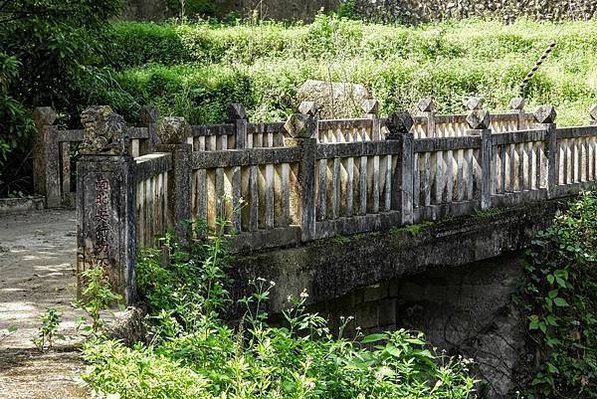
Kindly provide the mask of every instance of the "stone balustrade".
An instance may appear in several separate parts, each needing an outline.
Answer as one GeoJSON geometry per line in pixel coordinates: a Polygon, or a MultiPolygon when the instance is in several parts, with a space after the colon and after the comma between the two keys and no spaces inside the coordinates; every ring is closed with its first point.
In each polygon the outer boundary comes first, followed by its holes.
{"type": "Polygon", "coordinates": [[[242,105],[231,105],[229,123],[219,125],[189,126],[183,118],[158,118],[154,110],[146,110],[143,127],[128,127],[107,107],[94,107],[83,114],[85,130],[56,130],[50,110],[37,111],[39,133],[37,171],[46,167],[41,186],[46,185],[49,207],[60,203],[60,186],[63,195],[67,192],[64,180],[52,186],[58,177],[68,178],[64,143],[82,142],[82,155],[77,161],[78,271],[98,263],[107,269],[116,288],[134,300],[135,248],[156,245],[155,235],[172,228],[183,234],[185,220],[202,219],[215,228],[221,220],[231,220],[235,233],[234,248],[237,252],[292,246],[323,238],[380,230],[447,217],[460,216],[495,207],[506,207],[570,195],[591,187],[597,180],[597,107],[591,109],[592,126],[556,128],[554,107],[544,106],[529,114],[523,111],[523,100],[515,99],[509,114],[490,115],[477,97],[466,101],[469,113],[455,116],[434,115],[432,101],[426,98],[419,103],[419,115],[399,111],[381,119],[377,114],[378,105],[373,99],[364,103],[365,118],[341,120],[318,120],[316,104],[306,103],[284,123],[248,123],[242,105]]]}

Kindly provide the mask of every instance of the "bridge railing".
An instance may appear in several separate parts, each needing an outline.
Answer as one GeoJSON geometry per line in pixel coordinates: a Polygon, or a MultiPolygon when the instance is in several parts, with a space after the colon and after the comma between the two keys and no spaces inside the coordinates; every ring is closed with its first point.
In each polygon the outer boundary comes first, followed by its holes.
{"type": "MultiPolygon", "coordinates": [[[[78,147],[84,141],[85,129],[61,129],[55,125],[56,113],[47,107],[36,109],[36,120],[38,133],[34,149],[34,179],[35,193],[46,196],[46,206],[51,207],[74,205],[75,185],[74,165],[78,157],[78,147]]],[[[187,132],[186,143],[191,145],[193,151],[222,151],[232,149],[284,147],[284,122],[258,123],[251,123],[247,120],[244,108],[241,104],[233,104],[230,109],[229,121],[227,123],[207,125],[192,125],[187,132]]],[[[364,117],[359,119],[318,120],[317,141],[324,144],[377,141],[385,139],[388,131],[385,125],[386,118],[379,117],[379,106],[377,100],[367,100],[363,105],[364,117]]],[[[431,99],[422,99],[416,107],[417,115],[413,117],[413,133],[416,138],[460,137],[465,136],[468,129],[466,114],[454,115],[437,115],[434,110],[435,106],[431,99]]],[[[151,153],[157,143],[157,126],[159,115],[155,109],[146,106],[142,111],[138,126],[128,129],[129,138],[128,151],[134,157],[151,153]]],[[[492,115],[491,128],[494,133],[514,131],[529,128],[535,123],[533,115],[524,112],[522,102],[514,99],[509,113],[505,113],[492,115]]],[[[477,103],[467,103],[467,107],[479,106],[477,103]]]]}
{"type": "MultiPolygon", "coordinates": [[[[56,135],[49,149],[43,146],[46,166],[56,163],[50,156],[59,143],[83,141],[81,155],[77,162],[78,272],[97,264],[107,269],[114,287],[133,301],[135,294],[135,248],[156,245],[155,235],[172,228],[183,235],[185,220],[204,219],[212,228],[221,228],[220,220],[231,219],[233,228],[225,227],[224,233],[236,231],[234,247],[238,252],[293,245],[333,236],[381,230],[429,220],[468,214],[493,207],[502,207],[573,194],[597,182],[597,125],[558,129],[555,124],[555,109],[541,106],[532,116],[519,112],[515,118],[500,115],[495,119],[473,101],[470,112],[464,116],[465,130],[459,115],[449,125],[446,118],[413,117],[407,112],[396,112],[383,119],[372,112],[365,118],[335,121],[318,121],[316,104],[306,104],[284,124],[249,124],[240,105],[231,106],[231,123],[206,126],[189,126],[183,118],[169,117],[158,121],[154,111],[144,127],[127,127],[122,118],[107,107],[94,107],[85,112],[85,131],[59,131],[53,127],[52,112],[38,110],[37,119],[45,136],[56,135]],[[426,122],[425,135],[434,130],[435,137],[421,137],[417,131],[426,122]]],[[[364,109],[374,111],[376,103],[368,103],[364,109]]],[[[597,121],[597,106],[592,112],[593,121],[597,121]]]]}

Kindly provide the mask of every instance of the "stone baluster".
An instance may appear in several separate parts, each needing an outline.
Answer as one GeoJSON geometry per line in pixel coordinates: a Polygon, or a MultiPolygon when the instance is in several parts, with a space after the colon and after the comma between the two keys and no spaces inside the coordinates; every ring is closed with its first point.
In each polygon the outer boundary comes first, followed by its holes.
{"type": "Polygon", "coordinates": [[[417,107],[421,115],[426,118],[426,138],[435,138],[437,135],[436,125],[435,118],[435,113],[436,105],[434,101],[431,97],[425,97],[418,102],[417,107]]]}
{"type": "MultiPolygon", "coordinates": [[[[239,103],[233,103],[228,108],[228,122],[235,124],[235,147],[238,151],[247,148],[248,122],[245,107],[239,103]]],[[[232,174],[232,200],[234,205],[239,204],[241,200],[242,176],[240,167],[234,167],[232,174]]],[[[240,232],[242,225],[240,212],[237,212],[232,215],[232,222],[234,227],[237,232],[240,232]]]]}
{"type": "MultiPolygon", "coordinates": [[[[479,163],[481,170],[481,201],[480,205],[482,210],[487,209],[491,207],[491,202],[493,175],[493,164],[492,159],[493,155],[492,138],[492,133],[489,128],[490,124],[490,116],[488,112],[481,108],[470,110],[466,118],[467,123],[470,129],[468,135],[481,137],[480,159],[479,163]]],[[[473,175],[468,178],[474,178],[473,175]]]]}
{"type": "Polygon", "coordinates": [[[128,305],[134,303],[136,296],[135,268],[136,264],[135,179],[135,161],[127,152],[128,140],[127,127],[123,117],[117,114],[108,106],[94,106],[85,110],[81,115],[81,121],[85,129],[84,141],[79,148],[81,156],[77,163],[77,261],[78,293],[83,287],[82,272],[93,267],[102,267],[114,291],[123,295],[128,305]]]}
{"type": "Polygon", "coordinates": [[[298,147],[301,153],[298,170],[298,186],[290,189],[295,191],[300,202],[297,213],[290,217],[300,224],[302,229],[301,237],[302,241],[309,241],[314,239],[316,235],[315,190],[315,170],[318,130],[317,108],[319,107],[314,103],[302,107],[301,113],[292,115],[287,121],[284,126],[285,131],[284,144],[287,147],[298,147]]]}
{"type": "Polygon", "coordinates": [[[192,212],[191,207],[192,167],[191,163],[192,153],[192,145],[186,142],[187,139],[190,135],[190,126],[183,117],[167,117],[162,120],[158,126],[158,136],[161,143],[156,145],[156,151],[163,152],[170,152],[172,155],[172,171],[168,179],[168,212],[168,225],[173,227],[181,240],[185,240],[187,235],[186,226],[185,222],[191,219],[192,212]]]}
{"type": "Polygon", "coordinates": [[[397,165],[392,177],[391,188],[392,186],[391,209],[401,211],[401,224],[412,224],[414,220],[413,201],[414,179],[414,136],[411,130],[414,123],[413,119],[409,113],[400,111],[390,114],[385,122],[389,132],[386,137],[386,140],[395,140],[399,145],[397,165]]]}
{"type": "Polygon", "coordinates": [[[545,144],[547,159],[547,165],[542,166],[547,168],[547,180],[546,184],[548,198],[554,198],[556,195],[556,189],[558,184],[559,174],[559,155],[557,139],[557,128],[555,122],[557,114],[554,107],[545,105],[539,107],[534,113],[534,117],[538,128],[546,130],[546,144],[545,144]]]}
{"type": "Polygon", "coordinates": [[[527,129],[527,122],[525,118],[524,105],[525,107],[525,99],[521,97],[516,97],[511,99],[509,106],[511,113],[516,114],[517,116],[517,130],[522,130],[527,129]]]}
{"type": "Polygon", "coordinates": [[[362,108],[365,114],[365,118],[372,119],[371,141],[377,141],[381,140],[381,128],[379,116],[379,102],[374,99],[365,100],[362,104],[362,108]]]}
{"type": "Polygon", "coordinates": [[[35,109],[34,117],[37,134],[34,144],[33,157],[33,169],[34,191],[36,194],[45,196],[45,201],[46,207],[51,208],[60,207],[62,203],[60,175],[60,152],[57,128],[53,125],[56,120],[57,116],[56,112],[50,107],[39,107],[35,109]]]}

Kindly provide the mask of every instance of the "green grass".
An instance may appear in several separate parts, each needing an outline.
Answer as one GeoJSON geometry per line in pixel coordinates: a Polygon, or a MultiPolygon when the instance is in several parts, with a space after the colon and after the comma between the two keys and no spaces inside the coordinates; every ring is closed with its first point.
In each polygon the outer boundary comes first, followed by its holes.
{"type": "MultiPolygon", "coordinates": [[[[462,96],[474,94],[485,97],[488,110],[505,110],[510,99],[517,94],[519,83],[551,40],[556,40],[559,44],[528,87],[529,110],[539,104],[550,103],[557,107],[560,125],[586,124],[588,117],[588,109],[597,99],[597,21],[556,23],[545,23],[522,20],[508,26],[496,21],[469,20],[411,27],[371,24],[321,15],[311,24],[289,26],[277,23],[226,25],[201,24],[187,25],[160,25],[144,23],[116,23],[112,42],[114,47],[112,64],[117,82],[140,104],[155,103],[164,113],[185,115],[194,123],[223,121],[226,104],[233,101],[245,102],[252,120],[282,120],[296,108],[295,92],[306,79],[349,81],[364,84],[381,103],[383,114],[398,108],[411,109],[419,98],[430,95],[435,96],[441,113],[463,112],[462,96]]],[[[109,94],[101,99],[110,100],[109,94]]]]}

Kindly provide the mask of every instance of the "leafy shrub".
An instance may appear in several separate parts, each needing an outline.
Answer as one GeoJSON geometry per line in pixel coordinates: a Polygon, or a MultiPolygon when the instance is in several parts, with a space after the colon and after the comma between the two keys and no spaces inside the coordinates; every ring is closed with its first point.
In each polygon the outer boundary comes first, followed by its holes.
{"type": "Polygon", "coordinates": [[[34,131],[30,113],[23,105],[9,94],[9,87],[17,80],[20,64],[15,57],[9,57],[0,51],[0,169],[0,194],[22,191],[26,191],[28,183],[26,179],[22,177],[27,171],[27,165],[21,161],[27,158],[31,136],[34,131]],[[8,173],[13,171],[17,173],[8,173]]]}
{"type": "Polygon", "coordinates": [[[559,112],[558,124],[586,124],[588,107],[597,101],[597,80],[592,61],[597,55],[597,22],[540,23],[523,20],[507,25],[494,21],[451,21],[414,27],[370,24],[329,15],[319,15],[312,24],[285,25],[280,23],[240,24],[228,25],[209,23],[159,25],[127,22],[115,24],[115,52],[121,54],[114,65],[118,71],[115,77],[122,89],[139,103],[154,102],[165,113],[180,112],[194,123],[222,122],[225,117],[224,108],[231,101],[244,102],[253,120],[281,120],[296,109],[296,91],[306,79],[349,81],[364,84],[380,102],[384,113],[400,108],[411,109],[421,97],[433,95],[439,104],[439,113],[462,112],[462,96],[475,94],[484,96],[489,110],[505,110],[510,99],[518,94],[518,85],[549,42],[556,37],[558,45],[531,83],[527,91],[530,109],[541,103],[552,103],[559,112]]]}
{"type": "Polygon", "coordinates": [[[53,347],[54,341],[57,338],[62,338],[58,331],[58,328],[60,324],[62,314],[54,308],[48,308],[39,318],[43,325],[39,328],[37,336],[33,337],[32,340],[37,349],[42,352],[53,347]]]}
{"type": "Polygon", "coordinates": [[[100,312],[109,308],[113,304],[122,300],[121,294],[116,294],[112,291],[110,282],[103,267],[95,265],[81,273],[81,283],[82,285],[81,298],[76,305],[86,312],[91,319],[91,325],[87,326],[86,330],[96,333],[103,324],[100,312]]]}
{"type": "Polygon", "coordinates": [[[553,226],[535,237],[528,252],[529,264],[526,269],[529,280],[522,294],[529,320],[530,352],[535,354],[533,367],[536,372],[527,396],[531,398],[558,397],[597,398],[597,194],[585,193],[570,208],[566,213],[557,217],[553,226]]]}
{"type": "Polygon", "coordinates": [[[305,312],[306,293],[290,301],[290,307],[284,314],[286,326],[274,328],[268,324],[264,306],[275,284],[258,278],[253,283],[256,288],[252,295],[240,301],[248,311],[235,329],[221,319],[231,301],[225,289],[227,256],[223,236],[232,227],[227,223],[219,223],[217,232],[207,232],[203,227],[194,230],[192,236],[199,240],[188,248],[180,243],[170,234],[162,238],[164,253],[156,249],[145,250],[139,257],[138,280],[140,289],[148,300],[153,337],[149,346],[137,345],[133,350],[113,341],[95,341],[85,346],[85,358],[91,364],[83,378],[96,390],[105,393],[116,393],[126,399],[171,397],[202,398],[380,398],[388,397],[437,399],[474,397],[474,380],[468,375],[467,362],[433,354],[426,346],[423,335],[402,330],[350,340],[341,337],[333,338],[325,319],[318,315],[305,312]]]}

